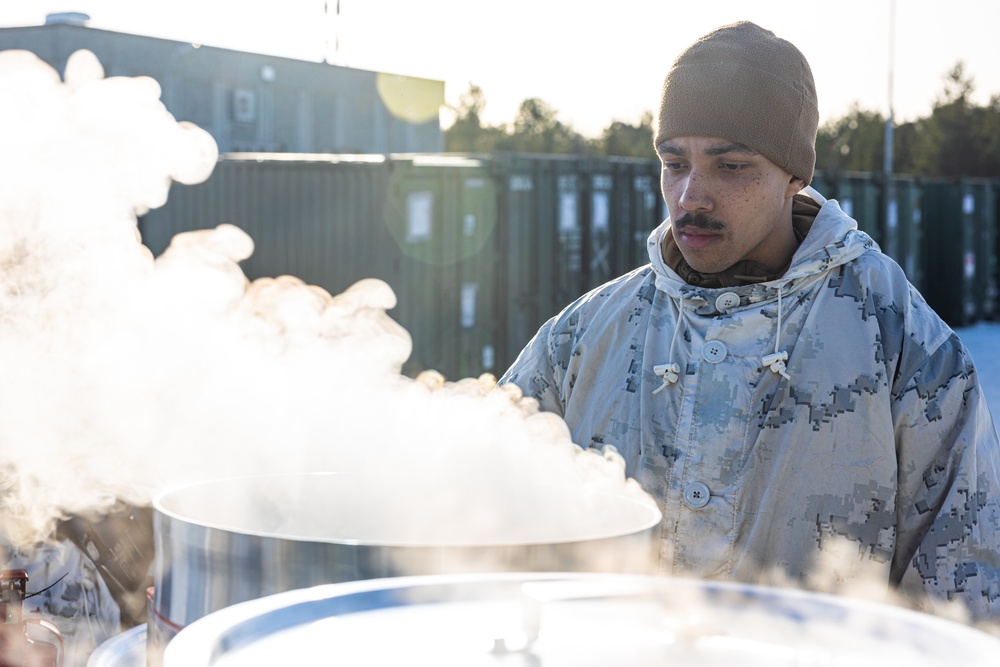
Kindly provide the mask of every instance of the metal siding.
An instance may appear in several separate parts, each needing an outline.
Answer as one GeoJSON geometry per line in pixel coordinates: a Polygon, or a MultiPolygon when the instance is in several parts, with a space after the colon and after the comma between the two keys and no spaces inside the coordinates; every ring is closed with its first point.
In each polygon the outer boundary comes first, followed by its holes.
{"type": "Polygon", "coordinates": [[[614,215],[614,191],[615,181],[612,162],[604,159],[591,159],[582,162],[579,167],[580,175],[579,184],[581,192],[580,200],[583,243],[581,249],[581,257],[584,291],[594,288],[617,276],[614,258],[614,240],[612,228],[616,221],[611,220],[614,215]]]}
{"type": "Polygon", "coordinates": [[[557,159],[552,163],[555,168],[554,179],[556,187],[555,216],[557,231],[554,252],[548,257],[549,265],[553,270],[553,283],[556,287],[555,302],[558,309],[569,303],[589,288],[584,261],[584,248],[585,234],[583,217],[584,213],[584,176],[576,162],[557,159]]]}
{"type": "Polygon", "coordinates": [[[398,321],[409,330],[414,341],[413,354],[405,369],[410,375],[426,369],[436,369],[450,379],[482,373],[482,350],[485,345],[495,346],[495,323],[499,317],[492,286],[497,279],[496,194],[494,183],[486,166],[425,166],[399,160],[392,163],[389,181],[386,218],[400,272],[394,287],[400,299],[398,321]],[[463,326],[463,289],[465,285],[477,285],[475,319],[472,326],[463,326]],[[424,205],[431,196],[430,221],[415,219],[415,215],[424,216],[423,207],[411,208],[413,201],[424,205]],[[476,223],[473,235],[466,234],[466,215],[475,215],[476,223]],[[411,227],[419,227],[415,236],[411,227]]]}
{"type": "Polygon", "coordinates": [[[274,86],[272,95],[273,119],[270,139],[274,145],[274,150],[291,152],[299,150],[298,137],[298,125],[300,120],[298,90],[285,86],[274,86]]]}
{"type": "Polygon", "coordinates": [[[878,243],[883,243],[883,216],[881,202],[881,185],[876,176],[869,173],[845,173],[836,178],[833,183],[836,198],[847,213],[858,222],[859,229],[868,233],[878,243]]]}
{"type": "Polygon", "coordinates": [[[500,304],[497,287],[503,268],[500,262],[499,246],[501,235],[497,229],[498,218],[496,185],[486,168],[481,175],[460,177],[462,193],[458,219],[465,257],[459,264],[460,278],[460,318],[462,322],[463,342],[456,375],[462,377],[488,372],[496,374],[507,368],[497,369],[496,352],[499,338],[500,304]],[[464,322],[464,290],[471,285],[475,290],[475,316],[471,326],[464,322]]]}
{"type": "Polygon", "coordinates": [[[334,152],[337,146],[336,133],[336,105],[337,101],[333,94],[326,93],[318,93],[312,96],[312,109],[314,144],[320,152],[334,152]]]}
{"type": "Polygon", "coordinates": [[[966,326],[975,322],[978,317],[978,309],[975,294],[975,225],[971,215],[963,211],[963,201],[968,187],[963,181],[935,180],[926,182],[924,186],[925,264],[928,278],[925,296],[929,304],[947,323],[953,326],[966,326]]]}
{"type": "Polygon", "coordinates": [[[250,278],[291,274],[336,293],[365,277],[387,277],[386,267],[373,260],[380,244],[384,249],[387,237],[380,233],[382,212],[379,194],[384,188],[384,165],[380,163],[304,163],[222,159],[208,182],[194,186],[173,186],[166,207],[149,212],[141,223],[145,242],[156,255],[163,251],[175,233],[230,223],[240,227],[255,240],[255,253],[243,266],[250,278]]]}
{"type": "MultiPolygon", "coordinates": [[[[149,76],[161,83],[163,104],[179,119],[187,117],[212,133],[223,152],[231,152],[235,146],[242,150],[323,151],[380,153],[389,151],[434,151],[443,148],[443,137],[438,120],[418,125],[396,121],[406,127],[394,128],[391,142],[384,106],[377,99],[376,72],[205,46],[196,47],[190,43],[68,25],[52,25],[0,29],[0,49],[21,48],[32,51],[62,74],[68,57],[78,49],[87,49],[96,54],[108,76],[149,76]],[[293,99],[302,92],[318,95],[328,95],[336,100],[329,125],[294,137],[290,129],[302,122],[302,112],[293,99]],[[236,123],[231,112],[232,94],[235,90],[252,91],[257,98],[257,117],[253,123],[236,123]],[[217,91],[206,98],[195,82],[210,81],[217,91]],[[340,110],[342,96],[357,98],[357,107],[340,110]],[[268,67],[274,77],[264,80],[261,68],[268,67]],[[208,113],[203,108],[206,103],[212,106],[208,113]],[[316,142],[302,144],[313,136],[316,142]]],[[[325,110],[317,102],[316,117],[325,110]]]]}
{"type": "Polygon", "coordinates": [[[539,271],[541,264],[541,249],[535,238],[541,223],[539,193],[542,185],[540,173],[527,161],[507,157],[494,162],[494,179],[500,186],[500,216],[504,224],[503,233],[500,237],[499,260],[504,268],[505,276],[500,288],[503,292],[501,307],[503,327],[497,348],[497,362],[501,369],[509,366],[546,317],[541,304],[539,271]]]}
{"type": "Polygon", "coordinates": [[[586,283],[583,261],[583,233],[579,159],[560,156],[506,155],[495,157],[497,172],[503,175],[499,180],[503,187],[504,265],[507,275],[502,310],[505,314],[502,354],[498,355],[498,366],[506,368],[542,323],[583,293],[586,283]]]}
{"type": "MultiPolygon", "coordinates": [[[[922,189],[919,182],[912,178],[894,176],[891,181],[894,191],[896,206],[896,231],[897,239],[896,246],[898,254],[893,257],[899,262],[911,283],[922,292],[924,288],[924,270],[921,250],[923,233],[922,220],[922,189]]],[[[887,223],[887,232],[893,234],[887,223]]]]}
{"type": "Polygon", "coordinates": [[[997,232],[996,207],[992,182],[981,178],[966,178],[967,195],[971,197],[974,203],[974,211],[970,214],[974,222],[973,241],[976,259],[976,270],[973,285],[975,292],[977,319],[992,319],[996,314],[997,279],[996,272],[997,268],[996,241],[997,232]]]}
{"type": "Polygon", "coordinates": [[[614,275],[623,274],[649,262],[645,242],[651,231],[661,223],[660,206],[662,199],[659,182],[660,164],[658,160],[628,160],[619,158],[611,160],[614,171],[614,206],[615,216],[612,224],[615,253],[614,275]]]}
{"type": "Polygon", "coordinates": [[[992,239],[990,245],[992,255],[991,276],[992,274],[990,308],[986,318],[994,320],[1000,318],[1000,180],[994,179],[990,181],[990,193],[988,198],[992,203],[992,223],[990,227],[992,239]]]}

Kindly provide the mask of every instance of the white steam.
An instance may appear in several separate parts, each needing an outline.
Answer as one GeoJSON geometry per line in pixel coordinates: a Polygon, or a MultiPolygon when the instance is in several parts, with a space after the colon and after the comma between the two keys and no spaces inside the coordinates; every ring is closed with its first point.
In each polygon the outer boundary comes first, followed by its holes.
{"type": "Polygon", "coordinates": [[[490,377],[449,383],[431,373],[409,380],[399,372],[411,349],[409,335],[385,314],[396,302],[390,287],[380,281],[364,280],[337,297],[289,276],[249,282],[237,264],[252,253],[253,242],[234,225],[182,235],[155,261],[137,237],[136,215],[165,203],[171,182],[194,183],[208,178],[218,154],[211,136],[193,125],[176,122],[159,101],[159,87],[151,78],[106,78],[94,55],[80,51],[70,58],[63,83],[56,72],[27,51],[0,52],[0,248],[0,457],[5,467],[4,514],[9,535],[22,539],[42,537],[60,515],[106,508],[117,499],[146,504],[156,491],[185,482],[244,474],[314,471],[399,471],[447,479],[482,477],[578,487],[586,482],[603,491],[645,497],[634,483],[625,481],[621,458],[584,452],[572,444],[566,425],[509,389],[494,391],[490,377]]]}

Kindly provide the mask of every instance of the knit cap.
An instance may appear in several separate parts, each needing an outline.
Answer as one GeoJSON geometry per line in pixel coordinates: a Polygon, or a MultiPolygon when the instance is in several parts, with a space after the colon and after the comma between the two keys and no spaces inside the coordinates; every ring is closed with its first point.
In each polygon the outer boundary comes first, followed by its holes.
{"type": "Polygon", "coordinates": [[[804,56],[794,45],[753,23],[744,21],[719,28],[696,41],[678,56],[667,75],[662,90],[655,146],[673,137],[688,136],[718,137],[740,143],[756,151],[808,185],[812,178],[816,159],[815,146],[818,124],[817,96],[811,70],[804,56]]]}

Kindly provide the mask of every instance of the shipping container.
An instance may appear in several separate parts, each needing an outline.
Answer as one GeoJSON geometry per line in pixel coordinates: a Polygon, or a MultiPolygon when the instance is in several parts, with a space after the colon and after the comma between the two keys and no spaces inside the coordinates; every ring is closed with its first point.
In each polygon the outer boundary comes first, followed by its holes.
{"type": "Polygon", "coordinates": [[[948,324],[956,327],[967,326],[991,314],[995,308],[987,294],[995,292],[996,238],[996,209],[991,183],[982,179],[955,179],[926,181],[923,186],[923,215],[925,232],[924,255],[926,274],[924,294],[928,302],[948,324]]]}
{"type": "Polygon", "coordinates": [[[857,221],[859,229],[867,233],[877,243],[881,244],[884,237],[882,225],[883,215],[881,175],[862,172],[844,172],[827,175],[832,196],[824,194],[828,198],[836,199],[845,213],[857,221]]]}
{"type": "Polygon", "coordinates": [[[582,283],[585,291],[604,283],[616,276],[618,267],[615,259],[613,225],[617,225],[618,220],[612,220],[616,180],[613,161],[605,159],[581,159],[578,163],[577,170],[580,175],[582,218],[585,239],[582,250],[582,260],[586,277],[582,283]]]}
{"type": "Polygon", "coordinates": [[[387,186],[387,160],[382,156],[328,156],[235,154],[223,156],[208,181],[194,186],[172,186],[166,206],[148,212],[139,223],[144,243],[158,256],[177,233],[231,224],[245,230],[255,242],[254,254],[241,265],[250,278],[289,274],[338,294],[359,279],[373,276],[391,283],[398,278],[385,251],[393,242],[383,222],[382,203],[387,186]]]}
{"type": "Polygon", "coordinates": [[[980,315],[982,319],[993,320],[1000,316],[1000,304],[998,300],[1000,289],[1000,281],[997,245],[998,241],[1000,220],[997,216],[997,199],[996,182],[977,178],[973,186],[975,194],[980,198],[978,213],[978,256],[983,269],[978,276],[979,281],[977,285],[982,301],[980,315]]]}
{"type": "Polygon", "coordinates": [[[993,267],[993,279],[992,308],[989,318],[995,320],[1000,318],[1000,179],[992,180],[993,218],[994,223],[992,230],[993,235],[992,254],[994,262],[993,267]]]}
{"type": "Polygon", "coordinates": [[[653,160],[536,155],[498,155],[491,157],[501,192],[500,216],[504,230],[505,309],[501,356],[508,366],[543,323],[585,292],[647,262],[644,239],[662,219],[662,199],[659,193],[659,161],[653,160]]]}
{"type": "Polygon", "coordinates": [[[502,371],[507,367],[544,322],[585,291],[590,283],[584,262],[585,227],[584,218],[594,208],[591,201],[583,211],[585,194],[592,189],[580,167],[580,158],[564,156],[500,154],[492,157],[495,177],[501,190],[499,209],[503,227],[501,259],[504,268],[503,328],[499,348],[502,371]]]}
{"type": "Polygon", "coordinates": [[[479,159],[447,156],[394,156],[389,162],[389,182],[385,221],[396,243],[391,253],[399,268],[399,277],[391,283],[400,303],[393,316],[411,333],[414,352],[404,370],[411,373],[434,368],[451,380],[496,370],[496,343],[500,321],[497,292],[499,253],[497,226],[497,192],[488,164],[479,159]]]}
{"type": "Polygon", "coordinates": [[[149,212],[139,224],[144,242],[157,256],[166,248],[173,234],[230,223],[246,231],[255,242],[255,253],[241,265],[250,279],[290,274],[337,294],[363,278],[378,278],[388,283],[397,294],[398,304],[389,314],[412,334],[414,350],[404,369],[409,375],[433,368],[451,379],[496,369],[495,330],[499,323],[497,286],[497,191],[488,166],[477,159],[424,156],[358,156],[241,154],[223,156],[209,180],[196,186],[172,187],[166,207],[149,212]]]}
{"type": "Polygon", "coordinates": [[[612,277],[621,275],[649,262],[646,241],[649,235],[666,217],[662,210],[664,205],[660,188],[660,161],[654,160],[619,158],[608,158],[614,174],[612,228],[614,256],[612,277]]]}
{"type": "Polygon", "coordinates": [[[918,180],[911,177],[894,175],[886,181],[885,201],[882,250],[899,263],[910,282],[922,292],[924,284],[923,266],[921,249],[923,236],[922,217],[922,189],[918,180]]]}
{"type": "Polygon", "coordinates": [[[922,220],[922,189],[919,181],[911,177],[895,175],[887,179],[881,174],[862,172],[818,172],[814,176],[812,186],[826,198],[837,200],[843,211],[856,220],[859,228],[873,238],[883,252],[894,259],[903,269],[911,283],[919,288],[923,285],[922,220]]]}

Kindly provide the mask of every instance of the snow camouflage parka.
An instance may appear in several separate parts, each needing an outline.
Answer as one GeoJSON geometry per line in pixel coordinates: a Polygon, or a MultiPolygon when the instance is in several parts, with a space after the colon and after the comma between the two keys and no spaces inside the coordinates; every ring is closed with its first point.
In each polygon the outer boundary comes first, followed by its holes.
{"type": "Polygon", "coordinates": [[[500,382],[512,382],[568,423],[575,442],[584,447],[614,446],[626,460],[626,472],[657,498],[663,517],[658,567],[665,573],[755,582],[774,581],[776,571],[804,585],[832,590],[837,582],[870,579],[933,598],[962,598],[977,618],[1000,618],[1000,445],[968,351],[908,282],[900,268],[838,206],[808,187],[804,192],[823,205],[784,276],[771,282],[710,290],[685,283],[662,259],[659,246],[669,220],[653,231],[647,242],[651,263],[585,294],[542,327],[500,382]]]}

